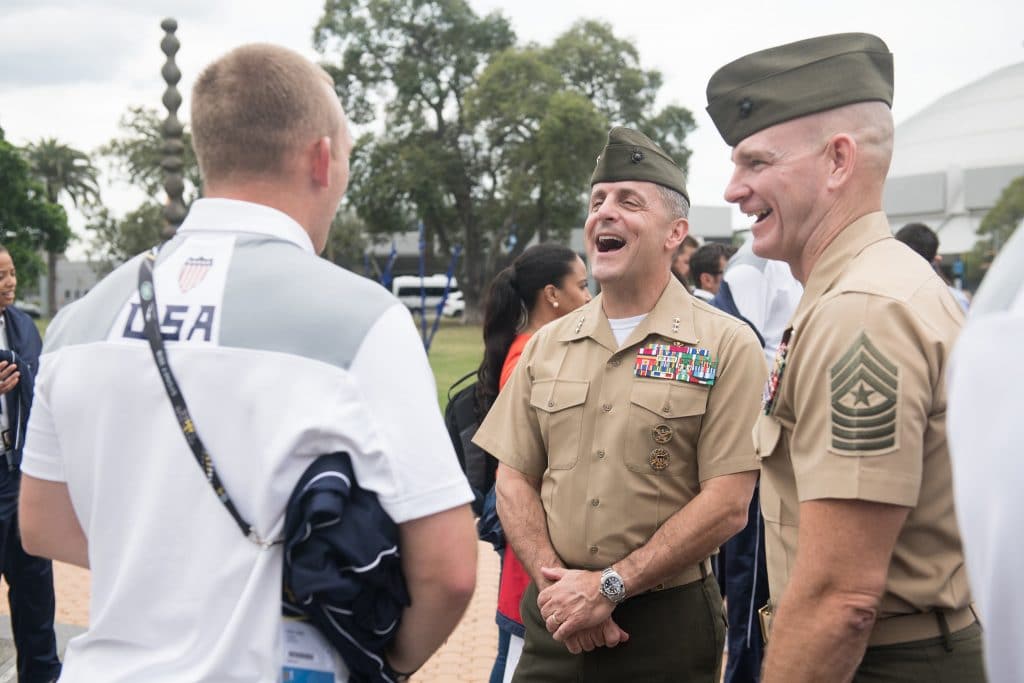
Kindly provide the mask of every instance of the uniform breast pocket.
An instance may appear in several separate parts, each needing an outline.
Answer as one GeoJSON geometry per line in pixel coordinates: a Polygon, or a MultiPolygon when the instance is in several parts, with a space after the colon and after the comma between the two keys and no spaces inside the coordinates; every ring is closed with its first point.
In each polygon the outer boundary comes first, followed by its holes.
{"type": "Polygon", "coordinates": [[[696,446],[708,398],[708,387],[665,380],[651,380],[634,383],[630,396],[630,426],[624,459],[627,468],[634,472],[665,476],[696,475],[696,446]]]}
{"type": "Polygon", "coordinates": [[[539,380],[532,386],[530,402],[537,415],[541,432],[548,450],[548,466],[552,469],[570,469],[575,466],[581,446],[584,406],[589,388],[589,381],[555,380],[539,380]]]}

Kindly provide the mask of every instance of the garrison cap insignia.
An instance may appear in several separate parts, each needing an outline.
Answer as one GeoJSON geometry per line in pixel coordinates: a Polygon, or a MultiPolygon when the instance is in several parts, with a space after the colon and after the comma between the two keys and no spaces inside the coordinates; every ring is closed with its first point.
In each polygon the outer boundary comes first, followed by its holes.
{"type": "Polygon", "coordinates": [[[738,104],[739,111],[738,112],[739,118],[744,119],[748,117],[753,109],[753,105],[752,101],[748,98],[743,98],[738,104]]]}
{"type": "Polygon", "coordinates": [[[639,164],[644,158],[644,154],[639,148],[634,148],[631,155],[631,162],[634,164],[639,164]]]}
{"type": "Polygon", "coordinates": [[[897,428],[898,367],[882,354],[864,332],[859,337],[839,361],[830,369],[831,391],[831,450],[842,454],[858,455],[882,452],[896,446],[897,428]]]}
{"type": "Polygon", "coordinates": [[[659,471],[665,470],[668,466],[670,457],[667,449],[661,448],[656,448],[651,451],[649,459],[649,463],[652,469],[659,471]]]}
{"type": "Polygon", "coordinates": [[[667,424],[659,424],[652,429],[652,437],[655,442],[659,444],[665,444],[671,441],[673,437],[673,431],[667,424]]]}

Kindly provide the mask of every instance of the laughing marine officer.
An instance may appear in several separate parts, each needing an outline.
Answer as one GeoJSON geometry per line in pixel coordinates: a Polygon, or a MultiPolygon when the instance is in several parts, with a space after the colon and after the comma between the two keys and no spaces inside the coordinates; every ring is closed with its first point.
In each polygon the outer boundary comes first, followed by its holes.
{"type": "Polygon", "coordinates": [[[708,111],[731,151],[735,170],[724,197],[755,218],[753,249],[758,256],[786,261],[805,292],[779,347],[754,436],[762,468],[761,489],[771,600],[765,613],[771,621],[763,680],[767,683],[814,681],[983,681],[980,628],[973,611],[955,515],[945,428],[947,359],[963,321],[963,313],[931,266],[894,239],[882,206],[883,187],[893,148],[893,58],[883,40],[868,34],[841,34],[814,38],[749,54],[717,70],[707,86],[708,111]]]}
{"type": "Polygon", "coordinates": [[[475,442],[500,460],[497,476],[498,511],[508,538],[532,580],[521,605],[526,629],[524,650],[514,681],[718,681],[725,635],[722,601],[707,558],[744,525],[758,467],[749,434],[757,415],[759,394],[767,368],[756,337],[745,324],[693,298],[671,274],[671,262],[688,229],[689,201],[680,167],[652,141],[636,130],[613,128],[594,172],[585,236],[588,257],[602,293],[578,311],[542,328],[530,341],[517,368],[476,435],[475,442]]]}

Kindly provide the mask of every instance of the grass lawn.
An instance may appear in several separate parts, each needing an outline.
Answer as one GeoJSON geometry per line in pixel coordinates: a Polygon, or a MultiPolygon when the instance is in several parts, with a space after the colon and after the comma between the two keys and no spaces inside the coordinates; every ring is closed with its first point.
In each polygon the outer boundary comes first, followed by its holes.
{"type": "Polygon", "coordinates": [[[476,369],[481,362],[483,351],[483,342],[480,327],[475,325],[465,325],[459,322],[443,321],[434,337],[429,354],[429,361],[436,381],[439,403],[442,408],[447,404],[447,391],[453,382],[467,373],[476,369]]]}

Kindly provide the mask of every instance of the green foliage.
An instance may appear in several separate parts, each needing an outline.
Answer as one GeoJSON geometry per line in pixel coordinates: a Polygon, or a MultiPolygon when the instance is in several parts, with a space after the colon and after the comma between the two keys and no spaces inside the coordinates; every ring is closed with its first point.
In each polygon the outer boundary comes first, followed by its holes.
{"type": "Polygon", "coordinates": [[[92,234],[92,239],[87,251],[89,258],[93,263],[98,275],[103,276],[110,272],[119,264],[148,249],[162,241],[161,230],[163,226],[162,206],[153,201],[147,201],[121,218],[114,217],[104,206],[91,213],[86,227],[92,234]]]}
{"type": "Polygon", "coordinates": [[[314,31],[314,42],[335,82],[339,96],[353,123],[371,123],[383,114],[382,133],[362,135],[353,154],[349,201],[373,236],[411,229],[422,219],[428,245],[438,245],[441,261],[456,243],[463,246],[459,277],[467,302],[467,315],[473,320],[487,280],[536,236],[543,240],[566,240],[570,228],[583,222],[589,174],[611,124],[633,125],[655,138],[685,167],[690,155],[684,140],[695,125],[689,111],[675,105],[655,112],[654,105],[662,80],[659,72],[642,70],[635,46],[615,36],[610,25],[586,20],[575,25],[550,46],[519,47],[507,20],[496,13],[478,17],[464,0],[326,0],[324,13],[314,31]],[[510,254],[500,248],[514,232],[517,240],[510,254]]]}
{"type": "MultiPolygon", "coordinates": [[[[121,181],[140,189],[150,197],[123,217],[114,217],[106,207],[96,207],[88,212],[87,230],[92,234],[87,252],[100,275],[106,274],[120,263],[148,249],[162,240],[164,220],[160,198],[163,192],[164,172],[161,165],[164,156],[163,120],[156,109],[132,106],[122,117],[119,126],[123,136],[111,140],[99,149],[99,153],[110,162],[121,181]]],[[[182,137],[184,149],[182,174],[185,181],[184,201],[187,207],[200,195],[200,174],[191,141],[191,134],[186,130],[182,137]]]]}
{"type": "Polygon", "coordinates": [[[62,207],[48,198],[46,188],[34,176],[32,169],[20,151],[5,140],[3,130],[0,129],[0,222],[0,241],[9,250],[19,272],[20,279],[27,285],[37,281],[45,267],[38,254],[41,249],[63,250],[71,236],[66,214],[62,207]]]}
{"type": "Polygon", "coordinates": [[[980,283],[996,256],[1024,219],[1024,175],[1014,180],[1005,187],[998,200],[981,221],[978,230],[978,240],[972,252],[964,255],[965,275],[964,280],[966,286],[973,289],[980,283]]]}
{"type": "Polygon", "coordinates": [[[342,207],[333,219],[325,249],[322,255],[325,259],[356,272],[361,272],[363,258],[363,254],[368,245],[364,223],[350,208],[342,207]]]}
{"type": "MultiPolygon", "coordinates": [[[[99,202],[98,172],[87,154],[60,142],[53,138],[45,138],[36,143],[31,144],[23,151],[36,177],[43,183],[47,196],[51,202],[57,203],[62,195],[67,196],[77,206],[99,202]]],[[[63,251],[62,247],[53,251],[63,251]]]]}
{"type": "MultiPolygon", "coordinates": [[[[51,202],[57,203],[62,195],[70,198],[76,207],[83,205],[94,205],[99,202],[98,173],[87,154],[51,138],[44,138],[37,143],[31,144],[23,151],[37,178],[43,183],[47,196],[51,202]]],[[[56,287],[58,257],[67,247],[71,234],[58,231],[51,234],[45,246],[47,253],[47,311],[53,314],[56,310],[56,287]]]]}
{"type": "MultiPolygon", "coordinates": [[[[161,165],[164,155],[163,120],[156,109],[136,106],[130,107],[118,123],[123,136],[113,139],[99,149],[99,153],[111,162],[124,181],[141,189],[152,198],[158,197],[163,191],[164,174],[161,165]]],[[[192,145],[190,133],[186,130],[181,137],[184,145],[183,166],[183,177],[185,181],[184,201],[187,207],[198,195],[201,184],[198,166],[192,145]]]]}
{"type": "Polygon", "coordinates": [[[1024,219],[1024,175],[1012,181],[1002,192],[998,201],[986,215],[979,226],[978,233],[985,237],[985,248],[998,251],[1006,242],[1024,219]]]}

